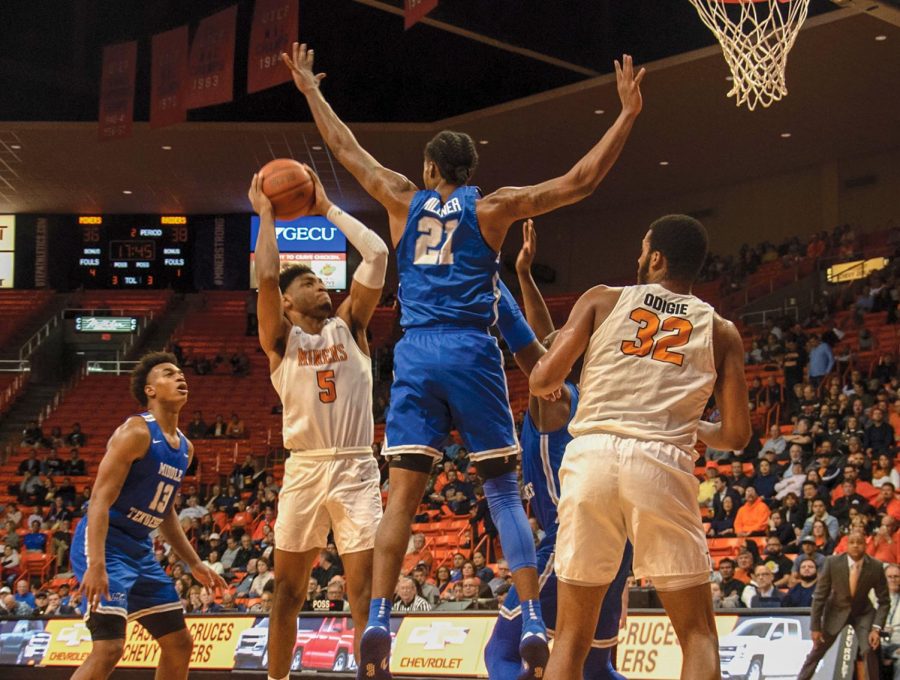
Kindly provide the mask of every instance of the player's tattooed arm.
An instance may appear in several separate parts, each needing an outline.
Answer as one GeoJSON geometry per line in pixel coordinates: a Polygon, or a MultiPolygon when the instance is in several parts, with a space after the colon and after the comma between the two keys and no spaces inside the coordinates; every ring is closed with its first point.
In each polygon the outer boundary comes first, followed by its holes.
{"type": "Polygon", "coordinates": [[[106,452],[100,463],[91,496],[88,512],[89,531],[87,535],[87,552],[90,556],[90,563],[82,582],[82,595],[85,607],[95,610],[101,597],[109,598],[109,588],[105,557],[105,548],[109,525],[109,510],[121,491],[132,464],[145,455],[150,445],[150,434],[143,419],[139,417],[132,417],[118,427],[108,442],[106,452]]]}
{"type": "Polygon", "coordinates": [[[645,68],[635,74],[631,55],[624,55],[622,63],[615,62],[617,87],[622,107],[620,114],[598,143],[565,174],[533,186],[501,188],[478,202],[478,213],[479,223],[487,239],[494,244],[502,242],[510,225],[517,220],[540,215],[585,199],[593,193],[619,157],[630,134],[635,120],[642,108],[641,83],[645,73],[645,68]]]}
{"type": "Polygon", "coordinates": [[[717,379],[714,391],[715,401],[721,415],[721,420],[717,424],[701,420],[698,427],[698,437],[710,447],[721,450],[739,450],[746,447],[752,433],[747,387],[744,369],[744,354],[742,341],[739,333],[732,323],[716,315],[713,330],[713,340],[717,374],[717,379]]]}
{"type": "Polygon", "coordinates": [[[282,52],[282,60],[290,70],[296,87],[306,98],[318,129],[328,147],[342,165],[349,171],[371,196],[385,206],[394,221],[404,222],[412,195],[416,190],[416,185],[406,177],[383,166],[361,146],[347,125],[343,123],[325,99],[319,87],[326,74],[314,72],[314,50],[308,49],[306,44],[293,43],[291,55],[282,52]]]}
{"type": "Polygon", "coordinates": [[[282,360],[290,325],[284,315],[281,291],[279,285],[280,259],[275,228],[274,212],[271,202],[262,190],[263,178],[261,174],[254,174],[248,194],[249,199],[254,211],[259,215],[260,222],[255,251],[254,262],[258,286],[257,306],[258,332],[261,347],[267,354],[270,364],[270,370],[274,370],[282,360]]]}

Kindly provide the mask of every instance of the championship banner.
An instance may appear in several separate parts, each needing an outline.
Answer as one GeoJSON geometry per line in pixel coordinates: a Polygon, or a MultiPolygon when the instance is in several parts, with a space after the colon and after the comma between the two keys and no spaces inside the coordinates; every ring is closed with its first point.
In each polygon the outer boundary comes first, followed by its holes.
{"type": "Polygon", "coordinates": [[[256,0],[251,30],[248,57],[247,93],[254,93],[291,80],[290,70],[281,62],[281,54],[285,52],[290,53],[293,42],[297,39],[299,31],[299,0],[256,0]]]}
{"type": "Polygon", "coordinates": [[[186,109],[193,109],[232,101],[233,91],[235,36],[237,6],[234,5],[202,20],[199,25],[190,48],[189,69],[189,78],[186,99],[186,109]]]}
{"type": "Polygon", "coordinates": [[[438,6],[440,0],[404,0],[404,28],[407,30],[420,21],[430,12],[438,6]]]}
{"type": "Polygon", "coordinates": [[[150,128],[156,128],[175,124],[186,121],[185,93],[188,76],[188,65],[189,39],[188,26],[186,25],[152,36],[151,92],[150,109],[150,128]]]}
{"type": "Polygon", "coordinates": [[[135,87],[135,78],[137,47],[137,42],[133,41],[104,47],[100,89],[99,112],[99,137],[100,141],[129,137],[132,131],[135,87]]]}
{"type": "Polygon", "coordinates": [[[391,673],[433,676],[458,676],[487,677],[483,651],[489,639],[496,620],[496,616],[410,617],[403,619],[397,634],[390,664],[391,673]]]}

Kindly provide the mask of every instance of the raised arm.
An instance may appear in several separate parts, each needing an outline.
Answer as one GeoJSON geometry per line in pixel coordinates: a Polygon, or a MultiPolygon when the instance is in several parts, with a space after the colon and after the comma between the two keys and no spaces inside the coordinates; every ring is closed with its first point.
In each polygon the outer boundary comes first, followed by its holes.
{"type": "Polygon", "coordinates": [[[326,74],[313,72],[314,51],[303,44],[293,43],[292,56],[282,53],[282,59],[291,72],[295,85],[306,98],[318,129],[328,147],[342,165],[349,171],[371,196],[388,210],[393,225],[397,221],[404,224],[412,195],[417,187],[407,178],[382,166],[376,159],[361,146],[351,131],[339,118],[325,99],[319,87],[326,74]]]}
{"type": "Polygon", "coordinates": [[[596,286],[581,296],[574,306],[566,323],[547,352],[536,365],[530,376],[529,385],[532,394],[539,397],[546,397],[554,394],[561,388],[575,363],[584,352],[592,335],[596,328],[606,315],[600,316],[597,312],[598,307],[606,306],[603,299],[610,289],[605,286],[596,286]]]}
{"type": "Polygon", "coordinates": [[[718,424],[700,420],[698,428],[698,437],[710,447],[721,450],[737,450],[746,447],[752,432],[749,409],[748,394],[744,369],[744,355],[741,337],[734,324],[716,315],[713,332],[714,351],[718,376],[715,387],[715,400],[722,418],[718,424]]]}
{"type": "Polygon", "coordinates": [[[138,417],[131,417],[117,429],[107,443],[107,451],[100,463],[90,499],[87,519],[90,530],[87,534],[86,550],[90,557],[89,565],[81,585],[84,606],[96,610],[101,596],[109,599],[109,585],[105,559],[105,548],[109,527],[109,510],[121,491],[132,464],[146,454],[150,444],[150,433],[143,419],[138,417]]]}
{"type": "Polygon", "coordinates": [[[279,285],[280,262],[272,204],[262,190],[263,179],[260,174],[254,174],[248,194],[253,209],[261,217],[254,258],[258,289],[257,305],[258,333],[261,346],[269,358],[270,371],[274,371],[282,360],[286,346],[285,340],[291,326],[284,315],[281,291],[279,285]]]}
{"type": "Polygon", "coordinates": [[[532,276],[531,270],[537,250],[537,239],[534,227],[533,220],[529,219],[523,223],[523,245],[519,252],[516,262],[516,271],[522,293],[524,310],[527,321],[538,338],[543,342],[555,330],[551,316],[544,300],[532,276]]]}
{"type": "Polygon", "coordinates": [[[537,216],[580,201],[592,194],[618,158],[632,129],[635,120],[642,108],[640,85],[645,73],[645,68],[635,75],[631,56],[624,55],[622,64],[615,62],[618,93],[622,104],[622,110],[617,119],[598,143],[564,175],[533,186],[501,188],[478,202],[477,208],[479,223],[483,231],[494,240],[501,240],[512,223],[517,220],[537,216]]]}

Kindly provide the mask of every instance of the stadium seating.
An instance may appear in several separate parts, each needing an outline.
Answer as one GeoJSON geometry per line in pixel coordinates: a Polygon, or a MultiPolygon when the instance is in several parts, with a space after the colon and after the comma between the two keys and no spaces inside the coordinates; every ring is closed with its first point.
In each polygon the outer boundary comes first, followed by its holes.
{"type": "Polygon", "coordinates": [[[37,320],[54,297],[53,291],[45,290],[5,290],[0,292],[0,347],[7,349],[14,349],[6,345],[29,325],[37,320]]]}

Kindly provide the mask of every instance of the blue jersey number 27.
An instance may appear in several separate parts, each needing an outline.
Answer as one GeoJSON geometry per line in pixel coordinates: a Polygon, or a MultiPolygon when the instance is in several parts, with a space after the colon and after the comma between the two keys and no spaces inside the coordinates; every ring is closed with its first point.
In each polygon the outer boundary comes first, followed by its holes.
{"type": "Polygon", "coordinates": [[[445,223],[434,217],[425,216],[420,219],[417,225],[418,234],[415,245],[414,265],[453,265],[453,260],[452,244],[454,231],[458,225],[458,220],[449,220],[445,223]]]}

